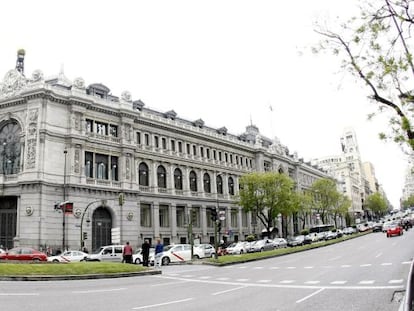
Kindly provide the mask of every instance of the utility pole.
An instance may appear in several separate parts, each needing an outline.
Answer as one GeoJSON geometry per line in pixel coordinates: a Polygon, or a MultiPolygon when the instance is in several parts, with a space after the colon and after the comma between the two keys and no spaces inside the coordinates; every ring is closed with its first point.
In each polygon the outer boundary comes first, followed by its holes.
{"type": "MultiPolygon", "coordinates": [[[[65,208],[65,204],[63,204],[62,207],[62,213],[63,217],[62,226],[62,254],[65,250],[66,246],[66,238],[65,240],[66,232],[66,228],[65,230],[66,224],[66,218],[65,214],[66,214],[65,208]]],[[[66,174],[67,174],[66,170],[67,150],[65,147],[64,152],[64,163],[63,190],[63,202],[66,202],[66,174]]]]}

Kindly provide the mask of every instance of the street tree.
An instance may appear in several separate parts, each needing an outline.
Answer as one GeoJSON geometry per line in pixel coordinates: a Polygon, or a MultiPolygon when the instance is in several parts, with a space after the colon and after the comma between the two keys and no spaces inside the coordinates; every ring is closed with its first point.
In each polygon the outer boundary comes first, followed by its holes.
{"type": "Polygon", "coordinates": [[[382,216],[387,210],[387,202],[379,192],[375,192],[367,197],[365,201],[365,207],[370,210],[377,216],[382,216]]]}
{"type": "Polygon", "coordinates": [[[301,226],[300,226],[302,230],[306,227],[307,220],[311,215],[315,208],[315,202],[313,194],[308,191],[304,192],[297,193],[298,202],[297,205],[298,218],[301,222],[301,226]]]}
{"type": "Polygon", "coordinates": [[[389,124],[388,130],[379,134],[380,139],[391,140],[411,152],[414,148],[414,133],[412,125],[413,120],[414,86],[414,67],[412,51],[413,39],[412,33],[414,22],[414,0],[380,0],[366,1],[362,0],[360,6],[360,16],[353,17],[336,29],[332,26],[322,26],[322,20],[317,24],[315,29],[323,38],[318,46],[313,48],[315,52],[328,51],[341,58],[343,71],[349,72],[368,89],[369,97],[376,108],[367,118],[371,118],[380,113],[386,112],[389,124]]]}
{"type": "Polygon", "coordinates": [[[338,197],[336,204],[332,207],[331,214],[333,217],[336,229],[337,227],[338,229],[338,219],[346,216],[347,215],[352,203],[350,199],[346,196],[338,192],[338,197]]]}
{"type": "Polygon", "coordinates": [[[341,199],[341,195],[338,191],[336,187],[336,183],[334,180],[327,178],[323,178],[317,180],[311,185],[310,190],[313,195],[314,201],[314,208],[316,213],[319,214],[321,220],[323,224],[326,224],[328,220],[328,216],[334,216],[334,208],[337,207],[341,199]]]}
{"type": "Polygon", "coordinates": [[[414,207],[414,195],[412,195],[410,196],[406,199],[402,201],[402,204],[401,202],[403,208],[406,209],[412,207],[414,207]]]}
{"type": "Polygon", "coordinates": [[[294,190],[294,182],[287,174],[271,172],[260,173],[256,172],[254,173],[246,174],[240,178],[239,204],[243,209],[244,211],[252,213],[253,217],[257,217],[266,229],[268,236],[271,236],[275,219],[280,215],[284,216],[289,215],[294,211],[297,206],[297,199],[294,190]]]}

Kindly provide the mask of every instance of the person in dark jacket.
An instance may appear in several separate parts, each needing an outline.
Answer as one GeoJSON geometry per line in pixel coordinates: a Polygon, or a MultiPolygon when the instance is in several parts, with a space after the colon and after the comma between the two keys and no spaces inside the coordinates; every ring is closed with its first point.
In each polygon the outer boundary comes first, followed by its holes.
{"type": "Polygon", "coordinates": [[[142,245],[142,252],[143,262],[143,266],[149,266],[149,257],[150,245],[148,240],[146,239],[145,239],[143,244],[142,245]]]}

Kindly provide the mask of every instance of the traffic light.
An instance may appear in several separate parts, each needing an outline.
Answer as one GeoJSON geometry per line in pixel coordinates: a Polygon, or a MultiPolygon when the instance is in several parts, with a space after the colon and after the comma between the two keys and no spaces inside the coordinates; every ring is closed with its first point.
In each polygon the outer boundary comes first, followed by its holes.
{"type": "Polygon", "coordinates": [[[83,240],[86,240],[87,238],[87,232],[83,232],[83,240]]]}
{"type": "Polygon", "coordinates": [[[210,211],[211,215],[211,219],[213,222],[217,220],[217,212],[215,208],[211,208],[210,211]]]}

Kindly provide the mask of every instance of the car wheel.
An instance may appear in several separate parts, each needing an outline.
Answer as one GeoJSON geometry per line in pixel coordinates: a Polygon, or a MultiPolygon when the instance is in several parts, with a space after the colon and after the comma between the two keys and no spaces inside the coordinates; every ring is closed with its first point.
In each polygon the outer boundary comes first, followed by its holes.
{"type": "Polygon", "coordinates": [[[243,254],[244,253],[243,250],[240,250],[240,254],[243,254]]]}
{"type": "Polygon", "coordinates": [[[138,258],[135,259],[135,264],[141,264],[141,260],[138,258]]]}
{"type": "Polygon", "coordinates": [[[261,247],[260,252],[263,252],[265,250],[262,248],[261,247]]]}
{"type": "Polygon", "coordinates": [[[388,239],[390,236],[389,234],[386,235],[388,239]]]}
{"type": "Polygon", "coordinates": [[[40,262],[40,259],[38,258],[33,258],[33,262],[40,262]]]}
{"type": "Polygon", "coordinates": [[[162,265],[169,265],[170,261],[171,260],[167,257],[163,257],[161,261],[162,265]]]}
{"type": "Polygon", "coordinates": [[[58,263],[60,261],[57,259],[55,259],[51,262],[58,263]]]}
{"type": "Polygon", "coordinates": [[[194,255],[193,258],[197,260],[200,259],[199,255],[194,255]]]}

